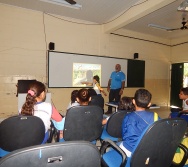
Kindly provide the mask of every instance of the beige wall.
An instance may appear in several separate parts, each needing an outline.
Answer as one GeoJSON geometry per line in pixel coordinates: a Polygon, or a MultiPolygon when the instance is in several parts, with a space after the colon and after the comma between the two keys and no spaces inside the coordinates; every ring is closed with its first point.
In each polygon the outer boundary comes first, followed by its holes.
{"type": "MultiPolygon", "coordinates": [[[[121,34],[121,36],[103,33],[103,26],[99,25],[89,25],[85,22],[82,24],[73,23],[68,21],[81,22],[69,18],[53,17],[49,15],[38,12],[0,4],[0,20],[1,24],[0,29],[0,59],[1,57],[0,66],[0,119],[11,115],[17,114],[17,108],[16,85],[18,79],[36,79],[46,83],[47,81],[47,58],[48,42],[54,42],[56,51],[86,54],[117,57],[132,59],[135,52],[139,53],[139,59],[146,61],[146,71],[145,88],[151,91],[153,95],[152,102],[161,105],[169,105],[169,85],[170,63],[177,53],[176,49],[176,47],[171,48],[169,45],[171,41],[166,40],[129,31],[121,30],[114,32],[117,34],[121,34]],[[135,38],[129,38],[124,36],[129,36],[135,38]],[[160,44],[155,42],[160,42],[160,44]]],[[[53,89],[52,88],[48,91],[52,93],[52,101],[59,111],[65,111],[70,99],[70,94],[73,89],[69,88],[53,89]]],[[[133,96],[136,88],[126,88],[123,95],[133,96]]],[[[184,50],[185,53],[184,45],[177,49],[178,50],[184,50]]],[[[108,101],[107,96],[104,101],[108,101]]]]}
{"type": "Polygon", "coordinates": [[[188,48],[187,50],[188,46],[188,36],[185,36],[185,37],[178,40],[172,40],[171,59],[169,60],[173,63],[180,62],[188,62],[188,48]]]}

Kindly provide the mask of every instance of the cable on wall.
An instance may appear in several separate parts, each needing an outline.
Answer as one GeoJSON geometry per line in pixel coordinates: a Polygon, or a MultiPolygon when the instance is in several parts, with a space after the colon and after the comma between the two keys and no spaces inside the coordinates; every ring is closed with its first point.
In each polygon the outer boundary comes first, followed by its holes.
{"type": "Polygon", "coordinates": [[[45,48],[46,52],[46,84],[48,81],[48,77],[47,79],[48,71],[48,62],[47,64],[48,60],[48,56],[47,45],[48,47],[46,36],[46,32],[45,21],[44,16],[45,18],[44,13],[43,11],[43,19],[42,17],[43,21],[43,25],[44,35],[45,36],[44,40],[46,45],[46,50],[45,48]]]}
{"type": "Polygon", "coordinates": [[[112,22],[120,17],[132,8],[136,6],[140,5],[150,0],[146,0],[142,2],[131,6],[118,16],[115,18],[107,22],[106,22],[99,24],[95,23],[97,24],[90,23],[92,24],[87,23],[89,24],[85,23],[81,23],[74,21],[72,21],[61,18],[58,17],[53,15],[46,12],[44,12],[45,14],[58,19],[61,20],[72,23],[86,25],[100,25],[107,24],[111,22],[112,22]]]}

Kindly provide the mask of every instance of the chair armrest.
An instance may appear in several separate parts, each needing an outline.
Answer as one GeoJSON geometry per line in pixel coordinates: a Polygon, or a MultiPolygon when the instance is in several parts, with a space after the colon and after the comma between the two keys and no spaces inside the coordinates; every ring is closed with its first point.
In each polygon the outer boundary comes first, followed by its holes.
{"type": "Polygon", "coordinates": [[[188,156],[188,148],[182,144],[180,143],[178,147],[182,149],[184,153],[184,155],[180,163],[178,163],[172,162],[171,166],[169,167],[183,167],[185,164],[187,160],[188,156]]]}
{"type": "Polygon", "coordinates": [[[59,130],[56,129],[52,121],[51,120],[51,125],[49,131],[49,137],[47,141],[47,143],[52,143],[54,137],[55,141],[55,142],[59,142],[59,132],[60,134],[59,130]]]}
{"type": "Polygon", "coordinates": [[[105,155],[107,148],[111,147],[116,151],[122,156],[122,162],[120,167],[124,167],[127,161],[127,156],[125,152],[114,142],[109,139],[105,139],[102,144],[101,147],[100,151],[101,157],[102,159],[103,155],[104,153],[105,155]]]}
{"type": "Polygon", "coordinates": [[[181,117],[182,114],[184,114],[188,115],[188,112],[184,111],[179,111],[178,115],[177,116],[177,117],[181,117]]]}

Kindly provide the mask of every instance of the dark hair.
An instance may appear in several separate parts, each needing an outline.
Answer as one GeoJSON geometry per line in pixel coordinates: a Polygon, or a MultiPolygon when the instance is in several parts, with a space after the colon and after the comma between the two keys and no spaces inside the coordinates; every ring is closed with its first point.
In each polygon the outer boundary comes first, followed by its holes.
{"type": "Polygon", "coordinates": [[[29,87],[29,88],[28,92],[29,91],[32,93],[27,93],[26,100],[22,107],[21,112],[22,115],[33,115],[34,108],[34,104],[35,105],[37,101],[36,102],[36,97],[39,97],[42,92],[46,90],[46,89],[45,85],[41,82],[37,81],[35,81],[31,83],[29,87]]]}
{"type": "Polygon", "coordinates": [[[135,111],[135,107],[132,101],[133,98],[132,97],[128,97],[124,96],[125,97],[122,97],[118,106],[119,111],[120,110],[135,111]]]}
{"type": "Polygon", "coordinates": [[[135,102],[137,106],[143,108],[147,108],[151,100],[152,96],[150,92],[148,90],[144,89],[138,89],[135,93],[134,100],[135,98],[135,102]]]}
{"type": "Polygon", "coordinates": [[[185,88],[181,88],[180,91],[182,91],[184,95],[188,95],[188,87],[183,87],[185,88]]]}
{"type": "Polygon", "coordinates": [[[98,75],[94,75],[96,76],[93,76],[93,80],[94,78],[99,84],[100,82],[100,80],[98,75]]]}
{"type": "Polygon", "coordinates": [[[88,91],[90,95],[90,96],[94,96],[98,94],[96,92],[93,88],[89,88],[88,91]]]}
{"type": "Polygon", "coordinates": [[[79,99],[79,103],[82,103],[89,102],[90,96],[90,94],[88,90],[84,88],[82,90],[81,88],[78,92],[77,97],[79,99]]]}
{"type": "Polygon", "coordinates": [[[75,102],[77,97],[78,91],[79,90],[73,90],[71,94],[71,104],[75,102]]]}

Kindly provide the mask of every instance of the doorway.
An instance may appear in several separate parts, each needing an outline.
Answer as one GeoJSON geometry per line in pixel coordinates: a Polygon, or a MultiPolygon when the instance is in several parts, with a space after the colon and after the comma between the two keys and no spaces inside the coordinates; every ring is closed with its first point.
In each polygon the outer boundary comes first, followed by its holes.
{"type": "Polygon", "coordinates": [[[183,82],[183,87],[188,87],[188,63],[184,63],[184,69],[183,82]]]}
{"type": "Polygon", "coordinates": [[[182,106],[182,100],[179,99],[179,92],[182,87],[188,87],[188,63],[175,63],[177,64],[172,64],[171,67],[171,81],[170,98],[170,105],[176,106],[181,108],[182,106]]]}

